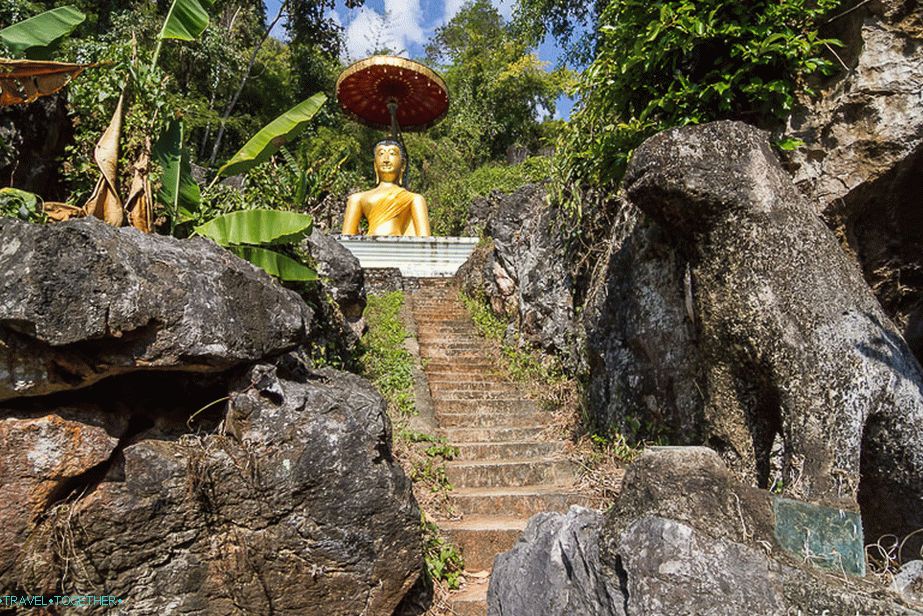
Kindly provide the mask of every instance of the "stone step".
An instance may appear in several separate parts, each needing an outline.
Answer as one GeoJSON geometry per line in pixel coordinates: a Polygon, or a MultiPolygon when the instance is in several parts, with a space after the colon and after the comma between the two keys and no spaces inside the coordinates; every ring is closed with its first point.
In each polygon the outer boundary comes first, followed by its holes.
{"type": "Polygon", "coordinates": [[[449,494],[450,502],[457,511],[465,516],[476,515],[504,515],[529,517],[537,513],[547,511],[565,512],[573,503],[588,507],[595,507],[595,502],[591,497],[573,492],[566,486],[544,485],[484,488],[455,488],[449,494]]]}
{"type": "Polygon", "coordinates": [[[544,420],[547,418],[533,401],[516,398],[480,400],[468,398],[464,399],[444,397],[439,396],[433,399],[434,408],[437,414],[443,413],[450,414],[472,414],[482,411],[499,414],[505,412],[512,413],[535,412],[543,415],[539,419],[544,420]]]}
{"type": "Polygon", "coordinates": [[[535,403],[523,398],[521,394],[517,390],[507,387],[506,388],[494,390],[477,390],[465,389],[453,392],[452,394],[445,393],[439,396],[442,400],[493,401],[493,400],[511,402],[515,401],[528,403],[534,408],[536,407],[535,403]]]}
{"type": "Polygon", "coordinates": [[[459,453],[456,459],[460,461],[489,460],[500,460],[512,458],[533,458],[550,456],[563,451],[565,441],[546,441],[525,440],[521,441],[493,441],[471,442],[455,445],[459,448],[459,453]]]}
{"type": "Polygon", "coordinates": [[[450,444],[459,445],[469,442],[502,441],[510,441],[534,439],[538,439],[545,429],[545,425],[537,425],[533,426],[513,427],[452,427],[442,428],[438,431],[440,436],[444,436],[450,444]]]}
{"type": "Polygon", "coordinates": [[[487,612],[487,593],[489,585],[489,578],[477,579],[472,579],[469,574],[466,578],[465,586],[460,590],[451,592],[448,601],[452,616],[486,616],[487,612]]]}
{"type": "Polygon", "coordinates": [[[464,375],[458,375],[456,379],[428,379],[430,390],[434,395],[438,392],[445,397],[453,397],[464,398],[468,393],[477,392],[505,392],[509,397],[522,396],[514,384],[495,379],[491,380],[478,380],[463,378],[464,375]],[[459,396],[452,396],[451,393],[459,393],[459,396]]]}
{"type": "Polygon", "coordinates": [[[492,371],[496,371],[499,369],[496,362],[491,358],[484,357],[476,360],[471,360],[464,362],[455,361],[451,359],[439,358],[434,358],[424,362],[424,368],[428,371],[458,371],[463,372],[467,370],[482,369],[486,369],[492,371]]]}
{"type": "Polygon", "coordinates": [[[503,373],[499,369],[481,368],[459,369],[433,369],[427,366],[424,370],[427,376],[428,383],[433,381],[443,383],[453,380],[464,381],[497,381],[503,379],[503,373]]]}
{"type": "Polygon", "coordinates": [[[450,483],[456,488],[495,487],[513,487],[529,485],[551,484],[560,485],[573,480],[573,465],[565,460],[557,460],[545,458],[535,458],[533,459],[518,459],[499,461],[454,461],[446,463],[446,473],[450,483]]]}
{"type": "Polygon", "coordinates": [[[467,570],[480,570],[491,569],[496,555],[509,550],[515,543],[526,526],[527,519],[520,517],[488,516],[467,516],[461,520],[440,522],[440,527],[461,550],[467,570]]]}
{"type": "Polygon", "coordinates": [[[516,412],[506,413],[494,413],[486,412],[473,414],[469,413],[442,413],[436,412],[437,423],[444,428],[467,427],[529,427],[543,424],[541,416],[534,412],[520,413],[516,412]]]}

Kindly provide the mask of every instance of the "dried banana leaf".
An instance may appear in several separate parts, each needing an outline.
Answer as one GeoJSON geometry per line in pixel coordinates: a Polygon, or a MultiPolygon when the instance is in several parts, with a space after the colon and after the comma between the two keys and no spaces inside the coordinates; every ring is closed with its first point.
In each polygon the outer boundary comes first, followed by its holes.
{"type": "Polygon", "coordinates": [[[94,151],[94,158],[101,172],[101,176],[91,196],[85,205],[84,210],[87,216],[95,216],[114,226],[122,226],[124,219],[124,212],[121,200],[118,195],[117,182],[119,143],[122,125],[124,100],[125,96],[124,91],[118,102],[113,118],[94,151]]]}
{"type": "MultiPolygon", "coordinates": [[[[150,155],[145,152],[139,158],[134,167],[134,174],[129,195],[125,207],[129,214],[129,221],[132,226],[146,233],[153,232],[153,205],[151,185],[149,180],[150,166],[150,155]]],[[[151,148],[148,143],[148,150],[151,148]]]]}
{"type": "Polygon", "coordinates": [[[30,103],[38,98],[56,93],[86,69],[94,65],[24,60],[0,59],[0,107],[30,103]]]}

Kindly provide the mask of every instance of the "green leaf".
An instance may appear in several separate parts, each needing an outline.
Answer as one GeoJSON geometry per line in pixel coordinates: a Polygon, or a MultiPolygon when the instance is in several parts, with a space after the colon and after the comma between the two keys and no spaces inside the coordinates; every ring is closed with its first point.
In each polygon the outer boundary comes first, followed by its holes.
{"type": "Polygon", "coordinates": [[[314,270],[282,254],[263,248],[252,246],[232,246],[228,248],[237,255],[262,269],[272,276],[288,282],[298,282],[315,281],[318,277],[314,270]]]}
{"type": "MultiPolygon", "coordinates": [[[[199,37],[209,24],[209,16],[198,0],[174,0],[159,35],[159,40],[171,39],[193,41],[199,37]]],[[[210,6],[210,0],[205,0],[206,4],[210,6]]]]}
{"type": "Polygon", "coordinates": [[[42,207],[42,199],[36,194],[18,189],[6,187],[8,188],[0,188],[0,217],[5,217],[18,218],[25,221],[34,222],[44,222],[45,216],[42,207]]]}
{"type": "Polygon", "coordinates": [[[285,244],[297,242],[311,232],[313,220],[310,215],[292,212],[263,209],[255,209],[228,213],[217,217],[195,228],[195,233],[208,238],[223,246],[227,246],[247,244],[252,245],[285,244]]]}
{"type": "Polygon", "coordinates": [[[184,146],[185,133],[183,123],[177,119],[173,119],[152,149],[154,158],[163,170],[163,184],[158,194],[158,199],[169,207],[174,224],[184,223],[195,219],[194,212],[201,203],[201,195],[199,185],[192,176],[188,152],[184,146]]]}
{"type": "Polygon", "coordinates": [[[319,110],[326,100],[326,95],[322,93],[317,93],[294,107],[277,118],[262,129],[243,146],[234,156],[219,169],[218,176],[232,175],[248,171],[258,164],[266,161],[283,145],[302,132],[310,121],[319,110]]]}
{"type": "Polygon", "coordinates": [[[806,143],[804,141],[798,138],[789,137],[785,137],[777,142],[776,144],[778,148],[784,151],[792,151],[804,145],[806,143]]]}
{"type": "Polygon", "coordinates": [[[44,12],[34,17],[12,25],[0,30],[0,40],[13,54],[22,54],[33,48],[44,48],[49,46],[68,35],[85,20],[85,16],[82,12],[71,6],[64,6],[44,12]]]}

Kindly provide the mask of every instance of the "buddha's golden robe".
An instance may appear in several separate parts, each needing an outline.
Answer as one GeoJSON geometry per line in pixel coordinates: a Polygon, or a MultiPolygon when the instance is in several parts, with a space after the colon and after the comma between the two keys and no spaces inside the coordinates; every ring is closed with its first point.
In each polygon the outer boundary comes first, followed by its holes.
{"type": "Polygon", "coordinates": [[[374,204],[363,207],[363,213],[368,221],[368,235],[391,235],[416,236],[411,209],[415,194],[397,185],[393,185],[375,192],[377,192],[374,204]]]}

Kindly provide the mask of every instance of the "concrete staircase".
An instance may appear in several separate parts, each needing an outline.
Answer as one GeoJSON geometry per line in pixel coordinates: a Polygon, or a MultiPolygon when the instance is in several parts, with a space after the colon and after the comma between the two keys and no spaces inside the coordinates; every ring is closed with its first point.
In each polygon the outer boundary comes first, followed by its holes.
{"type": "Polygon", "coordinates": [[[417,328],[419,348],[440,432],[459,449],[459,457],[447,465],[448,477],[453,486],[451,502],[461,519],[439,521],[440,526],[462,550],[466,565],[467,587],[453,596],[452,608],[458,616],[485,616],[488,573],[497,554],[512,548],[532,514],[543,511],[564,511],[572,504],[588,504],[588,500],[573,490],[573,469],[561,454],[564,443],[541,439],[541,434],[547,425],[548,416],[497,368],[492,343],[480,337],[470,316],[459,299],[457,287],[453,279],[423,279],[409,298],[417,328]]]}

